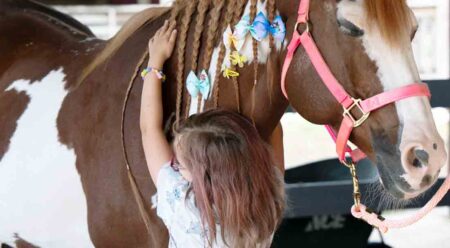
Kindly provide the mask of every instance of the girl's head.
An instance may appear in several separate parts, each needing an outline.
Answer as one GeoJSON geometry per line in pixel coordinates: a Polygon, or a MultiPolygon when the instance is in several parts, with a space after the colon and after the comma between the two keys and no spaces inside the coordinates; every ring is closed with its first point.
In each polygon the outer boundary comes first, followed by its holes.
{"type": "Polygon", "coordinates": [[[216,235],[216,222],[220,224],[222,238],[231,247],[253,247],[257,244],[262,244],[268,240],[277,226],[284,210],[284,186],[281,173],[274,163],[273,157],[267,144],[263,141],[250,121],[237,113],[223,110],[213,110],[191,116],[174,130],[175,137],[173,145],[182,175],[191,182],[191,189],[194,193],[196,204],[200,212],[204,226],[208,226],[209,234],[208,239],[210,243],[214,242],[216,235]]]}

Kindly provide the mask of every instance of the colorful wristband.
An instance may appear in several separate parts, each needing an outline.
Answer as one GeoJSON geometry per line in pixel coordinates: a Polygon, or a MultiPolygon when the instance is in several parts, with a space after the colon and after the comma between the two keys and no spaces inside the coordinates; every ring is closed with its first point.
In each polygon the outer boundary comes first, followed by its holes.
{"type": "Polygon", "coordinates": [[[142,79],[145,79],[145,76],[150,73],[150,72],[155,73],[156,76],[164,82],[166,79],[166,75],[160,70],[150,67],[149,67],[142,70],[141,75],[142,79]]]}

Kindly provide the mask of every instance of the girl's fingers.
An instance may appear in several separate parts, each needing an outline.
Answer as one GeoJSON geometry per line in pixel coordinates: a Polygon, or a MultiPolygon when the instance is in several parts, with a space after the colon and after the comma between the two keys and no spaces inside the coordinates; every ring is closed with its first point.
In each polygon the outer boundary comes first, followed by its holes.
{"type": "Polygon", "coordinates": [[[177,30],[175,29],[173,30],[172,31],[170,37],[169,42],[171,45],[175,44],[176,39],[177,35],[177,30]]]}
{"type": "Polygon", "coordinates": [[[156,31],[155,36],[160,36],[161,34],[165,34],[164,33],[167,28],[167,20],[166,20],[163,25],[163,26],[159,28],[157,32],[156,31]]]}
{"type": "Polygon", "coordinates": [[[159,34],[161,30],[162,29],[158,29],[154,35],[154,37],[157,37],[159,34]]]}
{"type": "Polygon", "coordinates": [[[159,28],[155,34],[155,36],[159,36],[160,32],[161,33],[163,26],[159,28]]]}
{"type": "Polygon", "coordinates": [[[169,29],[170,33],[171,34],[176,27],[176,21],[172,21],[174,22],[171,22],[169,29]]]}
{"type": "Polygon", "coordinates": [[[175,22],[173,22],[169,25],[168,26],[165,33],[163,35],[166,37],[164,38],[170,39],[170,37],[175,27],[175,22]]]}
{"type": "Polygon", "coordinates": [[[159,38],[162,37],[162,38],[167,40],[168,42],[171,38],[172,40],[172,35],[174,30],[176,26],[176,22],[171,22],[169,26],[169,20],[166,20],[161,28],[157,30],[157,31],[154,35],[151,41],[152,44],[155,39],[156,38],[159,42],[159,38]]]}
{"type": "Polygon", "coordinates": [[[176,20],[174,20],[170,22],[170,27],[173,28],[174,28],[176,24],[176,20]]]}
{"type": "Polygon", "coordinates": [[[169,26],[168,20],[165,20],[163,27],[161,29],[161,34],[164,35],[166,33],[169,26]]]}

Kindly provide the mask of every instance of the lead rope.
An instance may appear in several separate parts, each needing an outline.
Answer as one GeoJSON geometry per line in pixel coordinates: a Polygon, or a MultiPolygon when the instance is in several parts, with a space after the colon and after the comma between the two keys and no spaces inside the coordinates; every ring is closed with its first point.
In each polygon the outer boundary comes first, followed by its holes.
{"type": "Polygon", "coordinates": [[[146,51],[140,59],[130,80],[128,86],[122,109],[121,132],[122,145],[122,149],[124,157],[126,164],[128,179],[129,179],[134,198],[135,198],[141,217],[146,227],[148,234],[151,234],[150,229],[150,218],[148,213],[146,212],[143,198],[136,183],[135,177],[133,176],[131,168],[129,164],[128,158],[125,147],[124,123],[125,112],[127,104],[131,91],[133,84],[139,73],[139,71],[148,55],[148,51],[146,51]]]}
{"type": "Polygon", "coordinates": [[[425,206],[420,209],[416,214],[404,219],[398,220],[386,220],[385,218],[371,210],[361,203],[361,194],[359,188],[359,182],[358,178],[356,174],[356,167],[354,162],[350,160],[350,162],[343,162],[344,165],[349,168],[353,183],[353,192],[354,204],[351,209],[352,215],[356,218],[361,219],[373,226],[383,233],[385,233],[391,228],[402,228],[413,224],[417,222],[429,213],[443,198],[450,188],[450,173],[446,178],[444,182],[436,193],[425,206]]]}

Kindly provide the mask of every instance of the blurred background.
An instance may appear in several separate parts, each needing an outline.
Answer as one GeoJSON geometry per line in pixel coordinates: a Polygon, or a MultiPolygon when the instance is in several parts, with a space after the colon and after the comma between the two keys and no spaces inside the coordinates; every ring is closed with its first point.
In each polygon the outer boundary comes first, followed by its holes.
{"type": "MultiPolygon", "coordinates": [[[[420,27],[413,43],[414,51],[421,75],[423,80],[448,80],[450,76],[449,24],[450,20],[450,5],[448,0],[409,0],[408,2],[416,14],[420,27]]],[[[69,14],[88,26],[99,37],[107,39],[113,36],[132,15],[146,8],[158,5],[171,5],[171,0],[42,0],[42,2],[52,5],[59,10],[69,14]]],[[[282,120],[285,136],[285,151],[286,167],[290,168],[303,165],[311,162],[336,157],[334,150],[334,144],[322,127],[313,125],[302,119],[299,115],[292,113],[286,113],[282,120]]],[[[399,230],[393,230],[384,236],[385,242],[394,247],[450,247],[450,212],[448,207],[436,208],[431,215],[415,225],[399,230]]],[[[445,108],[435,108],[433,112],[439,131],[446,141],[448,148],[449,132],[449,110],[445,108]]],[[[387,217],[397,217],[410,214],[411,210],[388,212],[387,217]]],[[[380,237],[375,231],[371,237],[371,241],[379,241],[380,237]]],[[[447,175],[448,169],[443,172],[443,176],[447,175]]]]}

